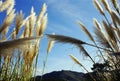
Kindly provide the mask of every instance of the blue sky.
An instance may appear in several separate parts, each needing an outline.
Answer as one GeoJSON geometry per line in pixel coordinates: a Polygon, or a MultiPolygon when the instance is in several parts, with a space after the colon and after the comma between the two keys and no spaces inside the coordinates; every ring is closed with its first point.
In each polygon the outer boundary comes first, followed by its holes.
{"type": "MultiPolygon", "coordinates": [[[[31,7],[33,6],[36,12],[38,15],[43,3],[46,3],[47,5],[48,21],[47,28],[45,32],[45,34],[49,34],[53,33],[70,36],[80,39],[84,41],[90,42],[89,38],[82,32],[77,22],[79,20],[84,23],[90,31],[91,33],[93,30],[93,18],[97,18],[99,21],[101,18],[101,17],[99,13],[94,6],[92,2],[92,0],[16,0],[16,4],[15,7],[19,13],[20,10],[22,10],[25,15],[26,16],[30,14],[31,7]]],[[[45,73],[51,72],[52,71],[67,70],[71,70],[80,72],[84,72],[84,70],[83,70],[70,59],[69,54],[72,54],[76,56],[85,67],[87,67],[88,70],[90,70],[91,65],[92,65],[90,61],[82,56],[78,48],[73,45],[56,43],[55,44],[49,55],[48,59],[45,73]]],[[[41,42],[41,46],[39,58],[39,62],[37,72],[37,74],[41,75],[41,71],[43,64],[43,59],[45,59],[46,52],[48,41],[49,40],[45,37],[43,37],[41,42]]],[[[96,51],[92,48],[87,47],[90,52],[91,56],[95,56],[96,51]]]]}

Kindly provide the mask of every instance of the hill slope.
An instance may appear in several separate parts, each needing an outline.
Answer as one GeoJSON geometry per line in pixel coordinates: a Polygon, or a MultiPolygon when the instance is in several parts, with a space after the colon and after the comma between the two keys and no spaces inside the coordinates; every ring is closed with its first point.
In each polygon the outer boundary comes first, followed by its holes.
{"type": "MultiPolygon", "coordinates": [[[[50,73],[48,73],[42,76],[42,80],[43,81],[86,81],[86,77],[89,78],[89,75],[87,74],[77,72],[71,71],[67,71],[63,70],[61,71],[54,71],[50,73]]],[[[36,76],[35,79],[35,81],[40,81],[41,77],[41,76],[36,76]]],[[[31,81],[33,81],[32,79],[31,81]]]]}

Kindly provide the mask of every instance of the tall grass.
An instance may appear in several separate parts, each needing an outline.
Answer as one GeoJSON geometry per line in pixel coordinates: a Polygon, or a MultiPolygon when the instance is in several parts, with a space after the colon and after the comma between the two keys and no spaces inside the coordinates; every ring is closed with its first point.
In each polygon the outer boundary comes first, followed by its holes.
{"type": "Polygon", "coordinates": [[[31,77],[36,75],[36,72],[38,60],[39,48],[40,40],[43,34],[46,27],[47,21],[46,4],[43,4],[43,6],[38,16],[35,14],[33,6],[31,9],[30,15],[25,18],[24,17],[23,12],[21,11],[17,13],[15,13],[15,9],[14,7],[15,3],[14,0],[7,0],[3,2],[2,0],[0,2],[0,14],[4,14],[1,12],[5,12],[5,18],[1,26],[0,27],[0,81],[30,81],[31,77]],[[13,27],[12,29],[11,31],[11,26],[13,27]]]}
{"type": "MultiPolygon", "coordinates": [[[[71,37],[60,35],[46,35],[50,38],[51,38],[56,41],[63,43],[68,43],[76,45],[82,52],[85,56],[89,57],[94,64],[92,70],[97,73],[96,74],[97,78],[96,79],[93,74],[92,77],[91,75],[92,81],[119,81],[120,73],[120,39],[120,9],[119,5],[120,1],[118,0],[93,0],[93,2],[97,9],[103,17],[103,19],[102,21],[98,21],[95,17],[93,20],[94,24],[94,35],[97,37],[93,37],[93,36],[90,31],[86,29],[88,28],[86,27],[79,21],[78,23],[87,36],[88,36],[93,43],[91,44],[86,42],[79,39],[76,39],[71,37]],[[103,57],[103,63],[96,63],[92,58],[88,50],[84,48],[85,45],[90,46],[97,48],[101,57],[102,59],[103,57]],[[94,79],[92,78],[94,77],[94,79]]],[[[70,55],[70,56],[74,62],[81,66],[89,73],[87,69],[77,60],[78,59],[73,57],[75,56],[70,55]]]]}

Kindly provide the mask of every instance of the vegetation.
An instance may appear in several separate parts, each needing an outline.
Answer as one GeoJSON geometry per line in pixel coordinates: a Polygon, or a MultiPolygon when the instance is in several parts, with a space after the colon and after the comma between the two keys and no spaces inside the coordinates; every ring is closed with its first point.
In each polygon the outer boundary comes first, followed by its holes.
{"type": "MultiPolygon", "coordinates": [[[[30,15],[25,18],[24,17],[23,12],[21,11],[17,13],[15,13],[15,11],[14,7],[15,3],[14,0],[7,0],[3,1],[1,0],[0,3],[0,14],[5,14],[5,18],[2,18],[0,19],[4,21],[0,27],[0,81],[29,81],[31,78],[32,77],[36,75],[36,69],[38,60],[39,48],[40,40],[43,34],[46,27],[47,20],[46,5],[47,4],[43,4],[43,6],[41,10],[39,15],[37,16],[35,12],[33,6],[31,9],[30,15]]],[[[47,50],[50,51],[50,50],[51,49],[47,50]]]]}
{"type": "Polygon", "coordinates": [[[84,41],[74,38],[66,36],[60,35],[46,35],[50,38],[51,38],[56,41],[63,43],[68,43],[76,45],[82,52],[83,54],[84,55],[90,58],[93,63],[93,67],[92,69],[95,73],[96,71],[97,78],[95,78],[93,74],[92,76],[85,67],[80,62],[75,56],[71,55],[70,56],[74,62],[81,66],[83,68],[88,72],[91,77],[92,80],[90,81],[119,81],[120,73],[120,50],[119,52],[120,46],[119,47],[120,43],[120,9],[119,5],[120,1],[116,0],[93,0],[94,3],[96,7],[100,13],[100,15],[102,15],[104,19],[101,21],[96,21],[98,20],[94,18],[93,21],[95,26],[94,27],[94,32],[96,36],[96,40],[93,36],[84,25],[79,20],[78,24],[79,24],[81,28],[84,32],[89,38],[93,43],[88,43],[84,41]],[[83,47],[86,45],[90,46],[95,47],[95,50],[99,51],[100,58],[102,58],[103,63],[96,63],[91,56],[88,50],[83,47]]]}
{"type": "MultiPolygon", "coordinates": [[[[47,19],[46,9],[46,5],[44,4],[38,16],[35,14],[33,6],[31,9],[30,15],[27,17],[25,19],[21,10],[19,13],[15,13],[15,11],[14,7],[15,3],[14,0],[7,0],[3,1],[1,0],[0,3],[0,14],[6,13],[5,14],[5,18],[3,18],[3,22],[0,26],[0,81],[30,81],[31,77],[35,76],[36,74],[36,69],[38,61],[39,50],[40,40],[43,35],[44,31],[46,27],[47,19]]],[[[70,55],[71,59],[76,63],[82,67],[87,72],[90,77],[89,79],[86,78],[87,81],[119,81],[120,73],[120,50],[119,52],[120,46],[119,48],[120,42],[120,10],[119,3],[120,1],[116,0],[103,0],[99,1],[97,0],[93,0],[94,3],[96,7],[97,8],[104,19],[102,21],[98,21],[94,17],[94,23],[95,27],[94,28],[94,32],[96,36],[96,40],[93,36],[84,25],[84,24],[79,21],[78,23],[84,32],[89,38],[93,43],[89,43],[78,39],[66,36],[60,35],[47,35],[50,39],[48,46],[46,58],[44,62],[44,65],[42,75],[44,72],[47,60],[48,54],[50,52],[52,45],[53,47],[54,40],[60,42],[64,43],[68,43],[76,45],[82,52],[85,56],[89,58],[93,63],[93,67],[90,69],[92,69],[94,74],[89,73],[89,72],[84,66],[74,55],[70,55]],[[95,47],[95,50],[99,51],[98,55],[100,55],[103,63],[96,63],[96,62],[91,55],[88,50],[84,47],[85,45],[95,47]]],[[[42,81],[42,76],[41,79],[42,81]]]]}

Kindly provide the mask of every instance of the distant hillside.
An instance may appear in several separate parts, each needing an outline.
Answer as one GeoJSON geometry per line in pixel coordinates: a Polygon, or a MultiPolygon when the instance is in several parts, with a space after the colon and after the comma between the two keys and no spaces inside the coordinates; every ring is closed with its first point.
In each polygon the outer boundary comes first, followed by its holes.
{"type": "MultiPolygon", "coordinates": [[[[88,78],[90,78],[91,77],[87,74],[82,73],[71,71],[67,71],[64,70],[60,71],[56,71],[49,73],[48,73],[44,75],[43,74],[42,81],[86,81],[89,79],[90,80],[88,81],[93,81],[88,78]]],[[[42,76],[36,76],[35,79],[35,81],[40,81],[41,77],[42,76]]],[[[32,79],[31,81],[33,81],[32,79]]]]}

